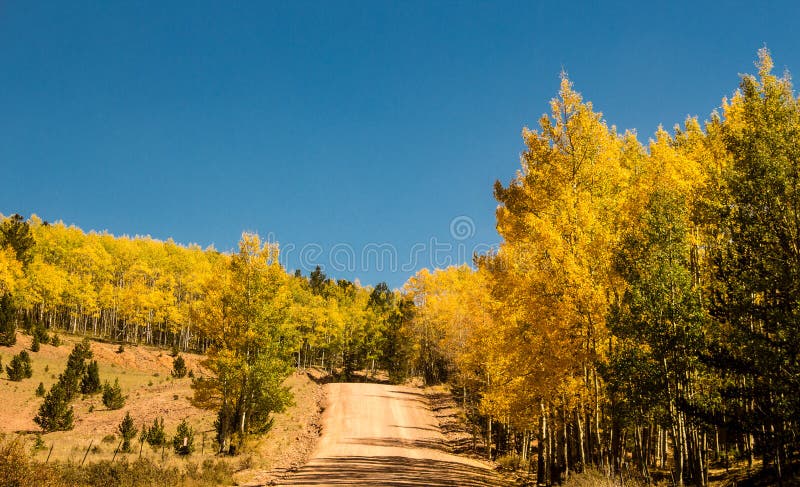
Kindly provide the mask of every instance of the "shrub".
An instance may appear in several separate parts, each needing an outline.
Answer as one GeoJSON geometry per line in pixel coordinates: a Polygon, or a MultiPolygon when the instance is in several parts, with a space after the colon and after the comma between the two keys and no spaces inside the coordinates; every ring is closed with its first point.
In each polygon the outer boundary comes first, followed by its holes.
{"type": "Polygon", "coordinates": [[[32,377],[32,370],[30,357],[27,351],[23,350],[18,354],[13,357],[10,363],[6,368],[9,379],[13,381],[20,381],[26,378],[32,377]]]}
{"type": "Polygon", "coordinates": [[[114,385],[112,386],[106,381],[103,387],[102,401],[105,406],[110,409],[113,410],[119,409],[123,407],[125,403],[125,398],[122,394],[118,379],[115,379],[114,385]]]}
{"type": "Polygon", "coordinates": [[[499,456],[496,460],[500,467],[506,470],[513,471],[519,469],[522,461],[521,456],[513,453],[499,456]]]}
{"type": "Polygon", "coordinates": [[[102,440],[100,440],[104,443],[113,443],[116,441],[116,437],[114,434],[110,434],[105,436],[104,436],[102,440]]]}
{"type": "Polygon", "coordinates": [[[173,361],[173,368],[171,373],[173,377],[178,378],[182,378],[186,376],[187,370],[185,362],[183,358],[178,354],[173,361]]]}
{"type": "Polygon", "coordinates": [[[45,388],[42,382],[41,381],[37,388],[35,393],[37,397],[44,397],[44,396],[46,392],[45,388]]]}
{"type": "Polygon", "coordinates": [[[59,347],[61,343],[61,341],[59,335],[54,333],[51,339],[50,340],[50,344],[54,347],[59,347]]]}
{"type": "Polygon", "coordinates": [[[121,448],[123,452],[128,452],[131,450],[130,446],[130,442],[136,435],[138,431],[129,412],[128,411],[120,424],[119,424],[117,429],[121,436],[122,440],[122,446],[121,448]]]}
{"type": "Polygon", "coordinates": [[[194,435],[193,429],[184,418],[181,423],[178,425],[176,433],[173,439],[173,447],[175,452],[180,455],[185,456],[191,454],[194,450],[194,443],[193,445],[194,435]]]}
{"type": "Polygon", "coordinates": [[[45,397],[44,401],[40,407],[37,415],[33,420],[45,431],[57,431],[72,430],[74,416],[72,406],[69,405],[69,400],[61,383],[55,383],[45,397]]]}
{"type": "Polygon", "coordinates": [[[101,391],[101,386],[99,374],[99,367],[97,361],[92,361],[88,366],[81,382],[81,392],[84,394],[95,394],[101,391]]]}
{"type": "Polygon", "coordinates": [[[41,435],[41,433],[37,433],[35,437],[34,443],[32,447],[32,451],[34,452],[46,449],[46,445],[41,435]]]}
{"type": "Polygon", "coordinates": [[[124,352],[125,350],[124,345],[122,344],[120,344],[117,349],[116,353],[120,354],[124,352]]]}
{"type": "Polygon", "coordinates": [[[32,352],[36,352],[40,351],[40,342],[37,336],[34,335],[31,346],[31,350],[32,352]]]}

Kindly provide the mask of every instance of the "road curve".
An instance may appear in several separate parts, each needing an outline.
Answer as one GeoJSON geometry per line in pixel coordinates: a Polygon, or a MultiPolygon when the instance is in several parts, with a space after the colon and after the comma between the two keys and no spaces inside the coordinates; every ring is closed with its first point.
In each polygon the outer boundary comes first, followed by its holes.
{"type": "Polygon", "coordinates": [[[325,385],[328,405],[322,417],[323,428],[320,442],[309,463],[278,484],[284,486],[336,486],[353,485],[366,486],[429,487],[452,486],[479,487],[503,485],[499,478],[484,463],[448,453],[443,436],[423,394],[417,389],[393,385],[350,383],[338,383],[325,385]]]}

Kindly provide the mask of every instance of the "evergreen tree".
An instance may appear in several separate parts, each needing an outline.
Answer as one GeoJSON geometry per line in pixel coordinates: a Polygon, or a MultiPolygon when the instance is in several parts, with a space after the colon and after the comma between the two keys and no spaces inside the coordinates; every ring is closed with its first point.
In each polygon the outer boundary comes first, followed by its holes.
{"type": "Polygon", "coordinates": [[[166,443],[166,434],[164,428],[164,421],[163,417],[159,418],[153,420],[153,425],[147,429],[146,440],[148,444],[155,448],[162,446],[166,443]]]}
{"type": "Polygon", "coordinates": [[[30,229],[30,225],[26,222],[22,216],[18,214],[14,214],[4,220],[0,224],[0,247],[4,247],[8,246],[14,249],[17,260],[26,266],[32,261],[33,257],[31,250],[35,243],[35,241],[30,229]]]}
{"type": "Polygon", "coordinates": [[[81,382],[86,372],[86,360],[92,358],[92,354],[89,339],[84,339],[83,341],[75,345],[68,358],[66,369],[59,377],[59,381],[62,385],[69,401],[73,400],[81,389],[81,382]]]}
{"type": "Polygon", "coordinates": [[[309,284],[311,288],[312,293],[319,295],[323,294],[324,291],[327,285],[330,281],[319,265],[317,265],[314,271],[310,274],[309,279],[309,284]]]}
{"type": "Polygon", "coordinates": [[[34,352],[38,352],[40,349],[40,342],[38,336],[34,335],[32,340],[31,347],[31,351],[34,352]]]}
{"type": "Polygon", "coordinates": [[[121,390],[118,379],[115,379],[114,386],[110,385],[107,381],[104,383],[102,397],[102,401],[105,406],[112,410],[121,409],[124,405],[126,399],[121,390]]]}
{"type": "Polygon", "coordinates": [[[44,396],[46,392],[45,388],[42,382],[41,381],[37,388],[35,393],[37,397],[44,397],[44,396]]]}
{"type": "Polygon", "coordinates": [[[69,400],[61,383],[55,383],[46,395],[44,400],[34,420],[45,432],[56,431],[64,431],[73,429],[73,408],[69,404],[69,400]]]}
{"type": "Polygon", "coordinates": [[[0,295],[0,345],[7,346],[13,346],[16,342],[16,323],[15,318],[16,310],[10,293],[7,292],[0,295]]]}
{"type": "Polygon", "coordinates": [[[130,412],[127,412],[117,429],[122,439],[122,443],[121,450],[124,452],[130,452],[130,442],[136,435],[138,431],[130,414],[130,412]]]}
{"type": "Polygon", "coordinates": [[[5,367],[10,381],[20,381],[26,378],[32,377],[32,369],[30,357],[27,351],[23,350],[18,354],[12,357],[10,364],[5,367]]]}
{"type": "Polygon", "coordinates": [[[173,438],[173,448],[176,453],[183,456],[190,455],[194,450],[194,432],[192,427],[187,423],[186,419],[183,419],[177,428],[176,434],[173,438]]]}
{"type": "Polygon", "coordinates": [[[176,378],[182,378],[186,376],[187,370],[185,362],[183,358],[179,354],[173,361],[173,368],[171,372],[171,375],[176,378]]]}
{"type": "Polygon", "coordinates": [[[102,387],[99,375],[99,367],[97,361],[93,360],[89,364],[81,381],[81,393],[86,394],[95,394],[101,391],[102,387]]]}
{"type": "Polygon", "coordinates": [[[50,342],[50,338],[48,334],[46,329],[42,326],[31,326],[30,330],[33,337],[41,344],[47,344],[50,342]]]}

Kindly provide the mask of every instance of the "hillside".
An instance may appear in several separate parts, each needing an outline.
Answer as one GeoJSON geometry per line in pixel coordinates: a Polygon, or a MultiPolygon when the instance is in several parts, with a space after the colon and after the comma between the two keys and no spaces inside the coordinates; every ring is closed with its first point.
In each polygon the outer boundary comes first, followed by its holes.
{"type": "MultiPolygon", "coordinates": [[[[139,430],[143,424],[151,425],[156,418],[163,418],[167,435],[170,440],[178,423],[185,418],[194,429],[196,452],[190,456],[195,464],[213,458],[216,452],[213,445],[215,412],[196,408],[189,402],[192,395],[191,378],[174,379],[171,375],[173,358],[167,350],[152,347],[127,345],[118,354],[118,345],[93,341],[90,346],[99,366],[101,380],[113,382],[117,378],[127,399],[123,409],[109,410],[103,405],[100,394],[81,398],[74,402],[75,426],[71,431],[42,434],[45,447],[36,453],[36,458],[44,462],[50,454],[50,462],[81,462],[88,449],[87,463],[113,459],[119,440],[117,427],[126,413],[130,412],[139,430]]],[[[295,404],[282,413],[275,415],[274,427],[265,436],[254,438],[242,454],[227,460],[239,480],[243,481],[256,476],[267,479],[273,469],[286,469],[303,461],[315,441],[317,428],[315,424],[321,398],[320,386],[310,379],[307,373],[295,373],[284,382],[294,392],[295,404]]],[[[68,355],[79,338],[62,334],[60,346],[42,345],[39,352],[30,352],[31,337],[20,333],[14,346],[0,348],[0,355],[5,366],[13,355],[27,349],[32,359],[33,377],[19,382],[9,381],[5,372],[0,380],[0,395],[3,405],[0,409],[0,433],[20,433],[32,443],[40,429],[33,420],[42,401],[34,392],[41,381],[48,389],[65,367],[68,355]]],[[[182,354],[188,369],[202,375],[201,354],[182,354]]],[[[145,444],[140,454],[162,464],[162,450],[155,451],[145,444]]],[[[163,452],[165,464],[179,464],[180,460],[166,447],[163,452]]],[[[139,457],[139,438],[134,440],[134,454],[117,454],[131,459],[139,457]]]]}

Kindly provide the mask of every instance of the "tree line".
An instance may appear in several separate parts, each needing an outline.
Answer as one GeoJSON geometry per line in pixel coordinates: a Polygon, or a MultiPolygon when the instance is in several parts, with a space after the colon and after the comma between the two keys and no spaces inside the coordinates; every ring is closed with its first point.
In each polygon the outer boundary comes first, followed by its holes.
{"type": "MultiPolygon", "coordinates": [[[[380,370],[399,381],[413,372],[406,357],[412,352],[411,339],[407,329],[413,307],[409,301],[383,283],[367,288],[356,282],[328,278],[319,266],[306,277],[299,272],[290,275],[279,263],[279,244],[262,241],[257,234],[243,233],[238,250],[228,253],[144,237],[116,237],[107,233],[85,232],[73,226],[14,215],[0,219],[0,345],[13,345],[19,328],[33,336],[34,348],[62,332],[124,344],[145,344],[170,348],[176,356],[181,350],[205,353],[204,369],[194,381],[196,405],[218,411],[217,431],[220,448],[232,452],[248,434],[266,431],[271,423],[271,414],[291,403],[291,394],[281,384],[293,368],[321,367],[333,375],[349,381],[358,370],[374,376],[380,370]]],[[[44,420],[44,430],[71,429],[71,407],[75,387],[59,386],[45,395],[43,406],[56,421],[44,420]]]]}
{"type": "Polygon", "coordinates": [[[633,132],[617,133],[563,75],[559,94],[536,130],[524,129],[521,167],[509,184],[495,183],[497,229],[503,241],[495,252],[475,257],[476,270],[466,267],[421,272],[407,283],[406,290],[417,306],[415,344],[424,351],[426,379],[450,381],[469,413],[483,422],[490,456],[512,456],[536,469],[540,485],[559,482],[591,465],[612,474],[631,471],[648,480],[656,469],[671,470],[675,484],[707,485],[710,462],[758,462],[780,483],[800,452],[800,322],[800,104],[787,75],[775,76],[769,52],[760,50],[756,75],[743,75],[739,88],[705,124],[691,117],[671,133],[661,129],[644,145],[633,132]]]}

